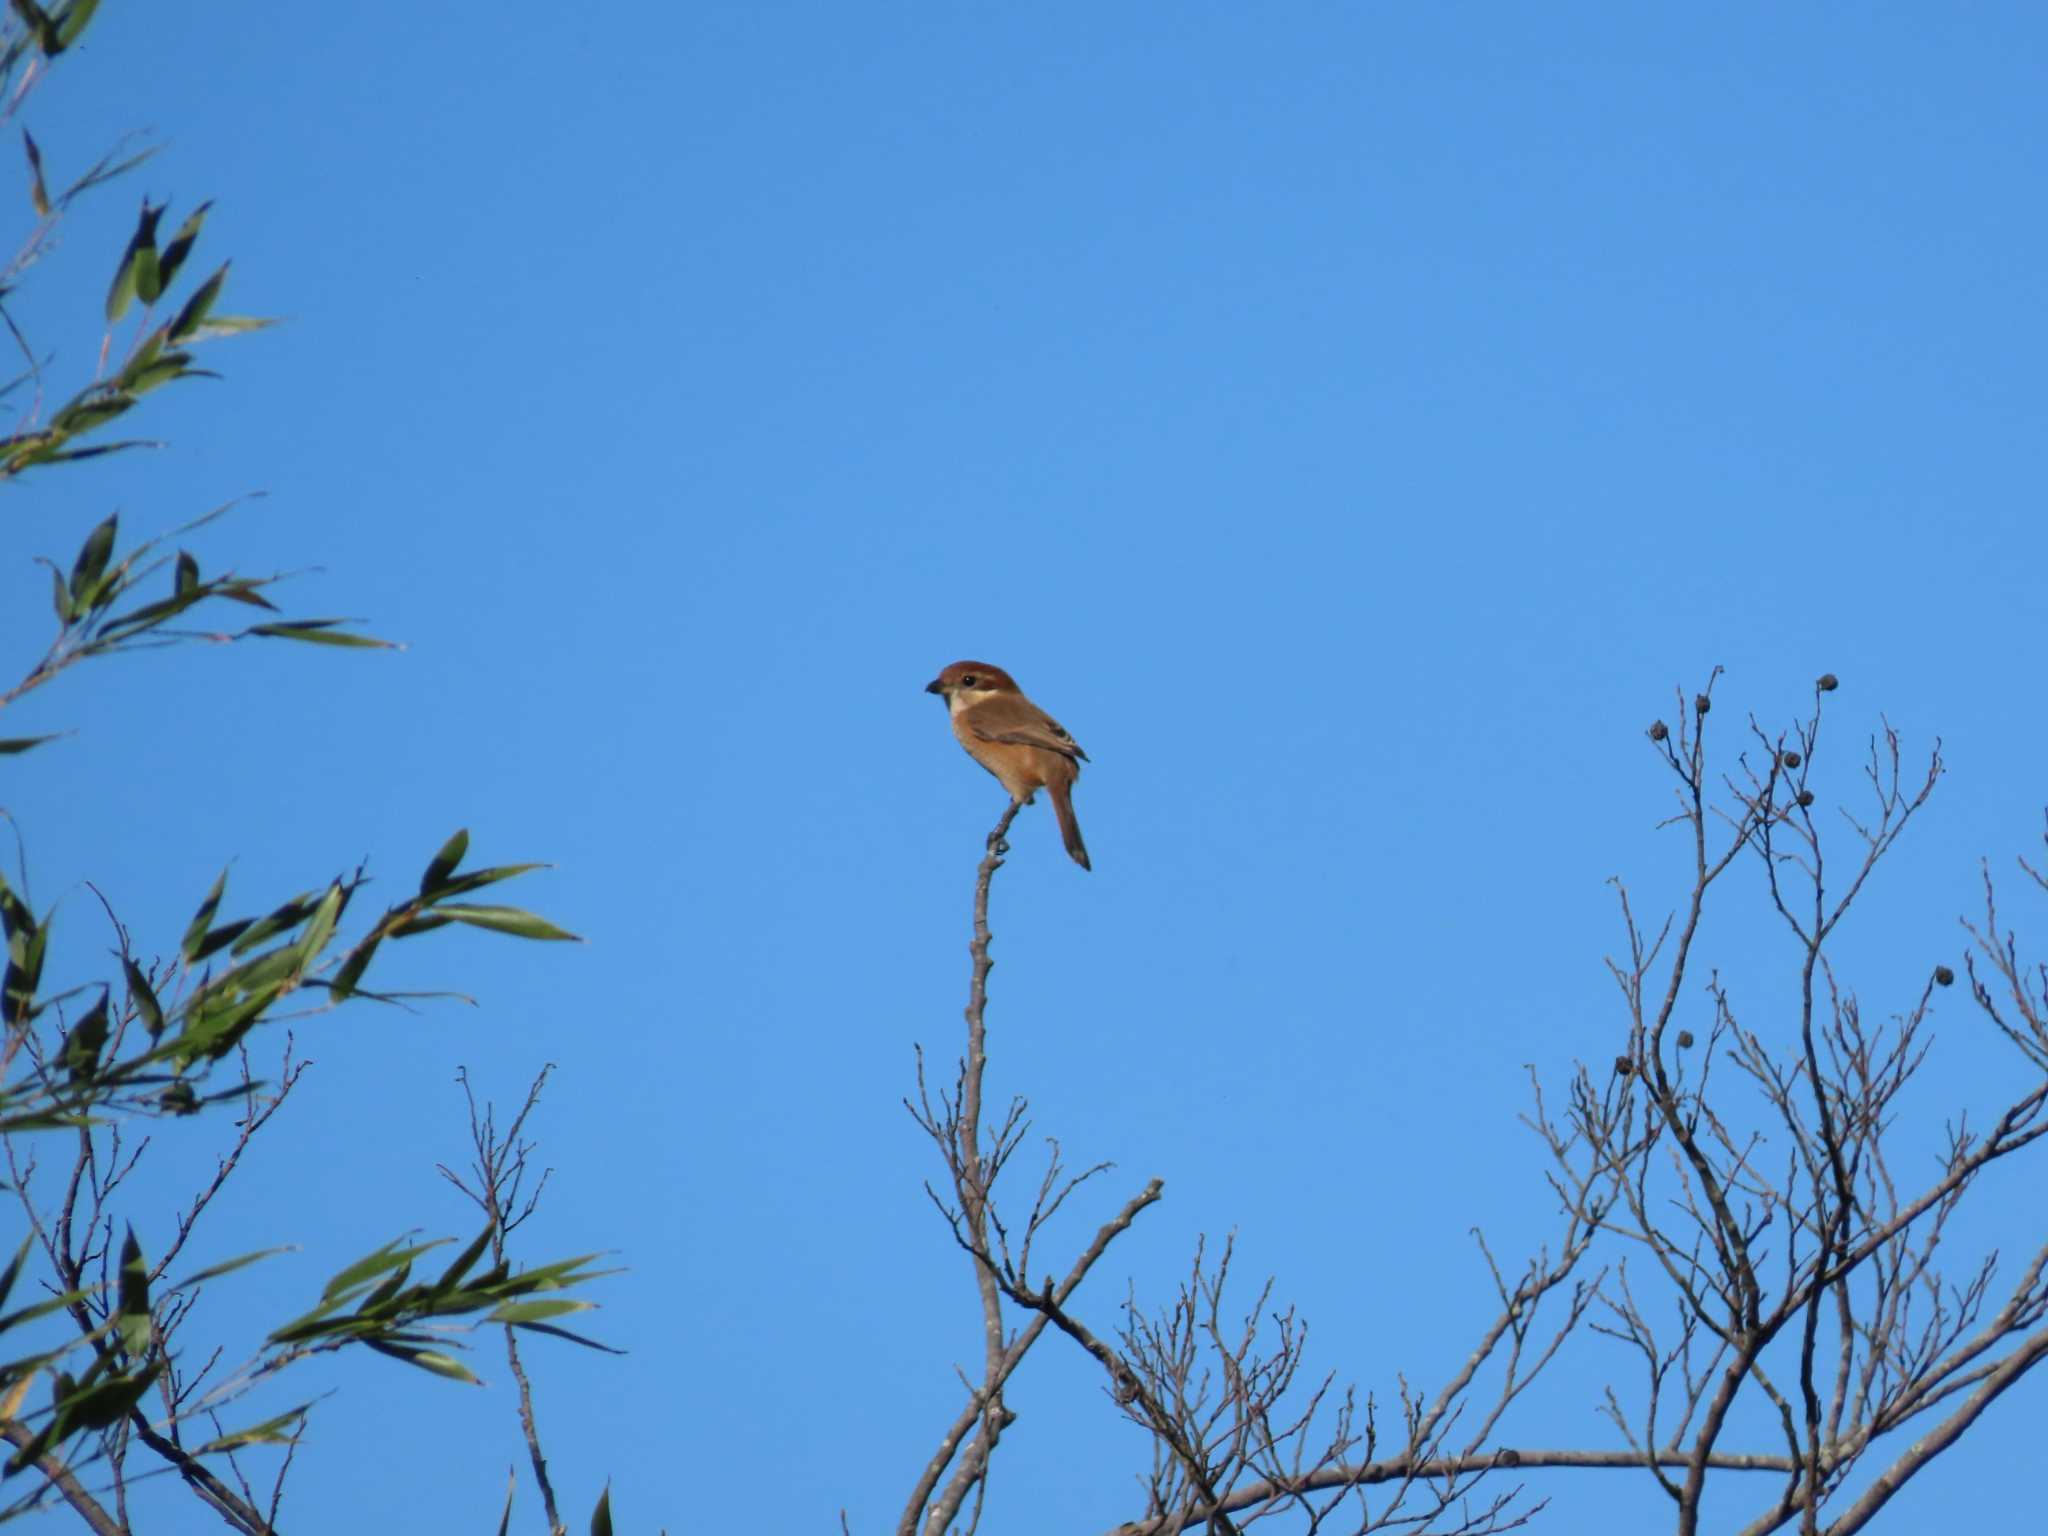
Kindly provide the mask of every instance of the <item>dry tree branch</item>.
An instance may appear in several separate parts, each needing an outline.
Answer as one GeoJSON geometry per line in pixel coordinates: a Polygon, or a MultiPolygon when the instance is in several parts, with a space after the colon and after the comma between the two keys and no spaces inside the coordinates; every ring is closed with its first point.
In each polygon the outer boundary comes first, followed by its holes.
{"type": "MultiPolygon", "coordinates": [[[[547,1063],[536,1075],[517,1114],[502,1135],[497,1129],[494,1106],[487,1102],[479,1109],[466,1067],[458,1069],[457,1080],[464,1092],[474,1157],[468,1172],[473,1184],[444,1164],[437,1164],[437,1171],[484,1212],[490,1227],[493,1265],[506,1266],[505,1240],[534,1213],[552,1170],[544,1168],[530,1193],[524,1189],[534,1144],[522,1139],[525,1123],[537,1105],[554,1063],[547,1063]]],[[[538,1430],[531,1385],[519,1351],[515,1326],[504,1325],[508,1365],[517,1387],[519,1418],[549,1532],[557,1536],[565,1531],[538,1430]]]]}
{"type": "MultiPolygon", "coordinates": [[[[993,878],[1008,851],[1006,837],[1022,804],[1011,803],[988,835],[975,884],[969,997],[964,1013],[968,1036],[954,1091],[932,1096],[921,1049],[917,1052],[917,1098],[905,1107],[934,1142],[947,1171],[947,1194],[926,1187],[970,1261],[982,1321],[983,1363],[979,1381],[968,1381],[968,1400],[942,1437],[914,1486],[897,1526],[899,1536],[945,1536],[974,1498],[968,1529],[978,1524],[993,1453],[1015,1416],[1002,1400],[1004,1387],[1049,1323],[1046,1313],[1036,1313],[1012,1337],[1007,1334],[1002,1276],[1016,1277],[1045,1226],[1078,1186],[1106,1168],[1105,1163],[1064,1178],[1056,1142],[1015,1250],[994,1198],[995,1181],[1027,1130],[1025,1101],[1016,1098],[993,1135],[984,1136],[984,1087],[987,1065],[986,1010],[991,959],[988,913],[993,878]]],[[[1163,1190],[1154,1179],[1102,1225],[1056,1286],[1048,1276],[1045,1290],[1055,1306],[1063,1306],[1113,1242],[1163,1190]]]]}

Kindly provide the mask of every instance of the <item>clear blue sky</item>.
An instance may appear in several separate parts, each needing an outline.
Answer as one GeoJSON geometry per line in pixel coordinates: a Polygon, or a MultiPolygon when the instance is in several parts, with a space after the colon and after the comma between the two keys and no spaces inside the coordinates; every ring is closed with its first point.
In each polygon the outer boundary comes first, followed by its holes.
{"type": "MultiPolygon", "coordinates": [[[[81,672],[8,713],[8,733],[79,732],[5,769],[39,903],[59,902],[67,965],[98,964],[106,944],[87,878],[160,950],[231,857],[231,908],[260,908],[364,859],[400,887],[458,824],[484,860],[555,860],[517,895],[591,939],[579,950],[443,934],[393,955],[386,982],[464,987],[480,1009],[345,1010],[300,1035],[317,1066],[239,1174],[208,1254],[289,1238],[303,1250],[221,1287],[205,1322],[229,1339],[300,1309],[331,1270],[407,1225],[471,1227],[433,1165],[463,1156],[459,1063],[500,1101],[558,1063],[537,1128],[556,1174],[527,1256],[618,1249],[594,1329],[629,1356],[536,1346],[539,1414],[575,1522],[609,1476],[624,1530],[879,1529],[892,1522],[979,1349],[965,1267],[919,1187],[936,1165],[903,1111],[914,1045],[957,1050],[972,865],[1002,795],[955,747],[923,682],[961,656],[1005,665],[1092,753],[1076,799],[1096,873],[1068,864],[1043,806],[1024,815],[997,896],[992,1093],[1023,1093],[1077,1161],[1115,1160],[1105,1203],[1157,1174],[1168,1191],[1082,1295],[1105,1326],[1127,1290],[1165,1300],[1198,1233],[1238,1232],[1240,1263],[1313,1320],[1314,1364],[1380,1392],[1455,1370],[1485,1314],[1473,1225],[1511,1254],[1545,1230],[1523,1075],[1613,1055],[1623,1021],[1601,959],[1619,942],[1609,875],[1660,909],[1684,871],[1642,728],[1721,664],[1721,721],[1787,722],[1823,669],[1840,673],[1833,787],[1854,796],[1853,749],[1884,713],[1919,747],[1941,734],[1953,772],[1846,938],[1844,965],[1874,1014],[1906,1005],[1976,899],[1979,864],[2039,847],[2046,748],[2040,699],[2048,18],[2030,6],[1218,5],[279,6],[240,0],[196,9],[110,4],[26,117],[60,175],[131,126],[155,129],[167,152],[81,213],[16,310],[63,370],[89,371],[106,280],[139,196],[218,200],[201,253],[236,258],[228,306],[290,321],[210,357],[227,377],[154,396],[140,424],[170,449],[34,479],[6,497],[0,653],[25,668],[48,626],[38,553],[68,557],[97,517],[160,531],[242,491],[270,493],[195,544],[208,567],[299,568],[298,611],[361,615],[405,653],[179,652],[81,672]]],[[[368,1359],[305,1371],[298,1395],[329,1385],[287,1509],[297,1533],[489,1525],[518,1445],[503,1367],[486,1348],[481,1393],[368,1359]]],[[[1141,1448],[1079,1364],[1049,1345],[1019,1383],[988,1531],[1095,1530],[1131,1513],[1141,1448]]],[[[1900,1530],[1958,1514],[2008,1526],[2032,1496],[2004,1467],[2048,1402],[2031,1381],[1898,1508],[1900,1530]]],[[[1706,939],[1758,1022],[1788,1015],[1794,954],[1757,922],[1748,877],[1706,939]]],[[[1598,1393],[1628,1362],[1588,1338],[1509,1439],[1610,1445],[1598,1393]]],[[[1910,1137],[1993,1092],[1976,1021],[1952,999],[1910,1137]]],[[[1646,1485],[1554,1481],[1556,1531],[1659,1516],[1646,1485]]],[[[168,1188],[211,1168],[205,1127],[160,1132],[168,1188]]],[[[2040,1239],[2038,1186],[2005,1180],[2009,1248],[2040,1239]]],[[[2039,938],[2048,915],[2012,884],[2009,915],[2039,938]]]]}

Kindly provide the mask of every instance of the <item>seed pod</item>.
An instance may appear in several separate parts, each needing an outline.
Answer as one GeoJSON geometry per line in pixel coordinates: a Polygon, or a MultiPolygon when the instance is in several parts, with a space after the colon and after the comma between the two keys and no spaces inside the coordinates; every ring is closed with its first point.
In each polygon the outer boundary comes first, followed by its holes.
{"type": "Polygon", "coordinates": [[[1830,692],[1836,690],[1839,685],[1837,677],[1831,673],[1824,673],[1817,681],[1817,689],[1822,692],[1830,692]]]}
{"type": "Polygon", "coordinates": [[[1802,807],[1810,807],[1814,802],[1815,797],[1811,791],[1801,791],[1796,798],[1798,804],[1802,807]]]}
{"type": "Polygon", "coordinates": [[[1657,719],[1648,730],[1649,739],[1654,742],[1662,742],[1668,737],[1668,729],[1663,721],[1657,719]]]}
{"type": "Polygon", "coordinates": [[[1694,1037],[1689,1030],[1681,1030],[1677,1036],[1677,1044],[1682,1049],[1690,1048],[1694,1043],[1694,1037]]]}
{"type": "Polygon", "coordinates": [[[1947,987],[1953,984],[1955,978],[1952,969],[1945,965],[1939,965],[1934,969],[1933,978],[1937,985],[1947,987]]]}

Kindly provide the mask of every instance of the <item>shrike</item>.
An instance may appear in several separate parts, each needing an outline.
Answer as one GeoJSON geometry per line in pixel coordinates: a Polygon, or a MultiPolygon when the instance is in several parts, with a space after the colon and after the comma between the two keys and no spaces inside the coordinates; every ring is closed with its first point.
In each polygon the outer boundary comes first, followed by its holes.
{"type": "Polygon", "coordinates": [[[1067,853],[1084,869],[1092,868],[1074,813],[1070,794],[1086,754],[1063,727],[1026,697],[1011,676],[998,667],[976,661],[960,661],[946,667],[925,689],[945,699],[953,732],[967,753],[1001,782],[1016,804],[1029,804],[1041,787],[1049,794],[1067,853]]]}

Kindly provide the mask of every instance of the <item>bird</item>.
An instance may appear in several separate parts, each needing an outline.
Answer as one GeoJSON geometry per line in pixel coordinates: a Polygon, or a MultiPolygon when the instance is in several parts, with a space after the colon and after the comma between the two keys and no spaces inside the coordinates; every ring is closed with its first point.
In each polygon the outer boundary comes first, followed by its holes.
{"type": "Polygon", "coordinates": [[[1027,698],[1012,677],[1001,668],[979,661],[958,661],[944,668],[925,690],[946,700],[953,734],[970,756],[1000,781],[1016,805],[1030,804],[1041,787],[1048,792],[1067,854],[1086,871],[1093,868],[1072,808],[1071,791],[1087,755],[1063,726],[1027,698]]]}

